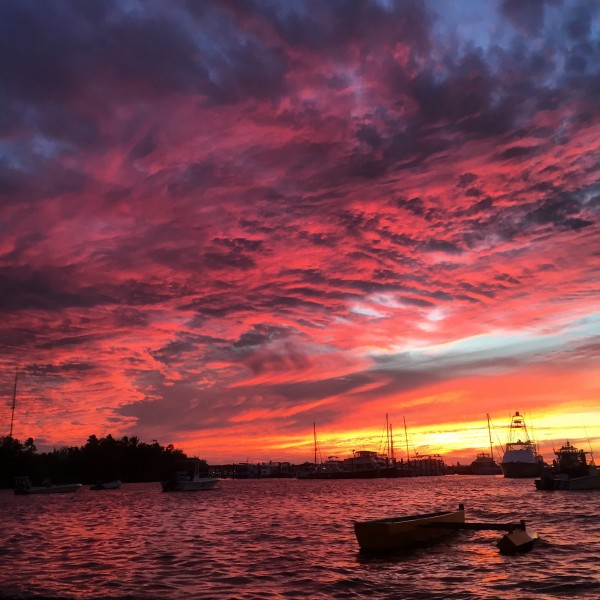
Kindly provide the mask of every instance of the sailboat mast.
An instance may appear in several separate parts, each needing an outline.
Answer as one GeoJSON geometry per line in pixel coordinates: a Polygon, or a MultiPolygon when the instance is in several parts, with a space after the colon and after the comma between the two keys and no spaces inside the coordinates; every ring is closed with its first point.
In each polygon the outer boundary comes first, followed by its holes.
{"type": "Polygon", "coordinates": [[[391,422],[389,427],[390,429],[390,439],[391,451],[391,455],[392,461],[395,461],[394,449],[393,432],[392,425],[391,422]]]}
{"type": "Polygon", "coordinates": [[[15,409],[16,401],[17,383],[18,373],[18,368],[15,373],[15,378],[13,394],[12,406],[11,417],[10,430],[9,437],[12,438],[13,432],[14,413],[15,409]]]}
{"type": "Polygon", "coordinates": [[[386,463],[389,462],[390,454],[391,454],[390,441],[390,436],[389,423],[388,414],[387,412],[385,416],[386,438],[386,445],[385,449],[386,457],[386,463]]]}
{"type": "Polygon", "coordinates": [[[491,432],[490,421],[489,412],[487,415],[488,431],[490,443],[490,456],[493,460],[494,459],[493,450],[493,446],[491,432]]]}
{"type": "Polygon", "coordinates": [[[314,461],[315,467],[317,464],[317,447],[316,428],[316,422],[313,422],[313,427],[314,447],[314,461]]]}
{"type": "Polygon", "coordinates": [[[403,416],[405,435],[406,444],[407,462],[409,459],[409,447],[407,431],[405,416],[404,418],[403,416]]]}

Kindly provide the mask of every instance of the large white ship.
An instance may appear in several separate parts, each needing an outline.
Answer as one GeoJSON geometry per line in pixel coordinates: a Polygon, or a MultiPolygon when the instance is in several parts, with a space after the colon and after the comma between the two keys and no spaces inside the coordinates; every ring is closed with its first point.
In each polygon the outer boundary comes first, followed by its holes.
{"type": "Polygon", "coordinates": [[[518,478],[539,477],[544,466],[543,458],[537,453],[535,443],[530,440],[526,425],[523,416],[516,412],[511,421],[508,439],[501,464],[502,472],[505,478],[518,478]]]}

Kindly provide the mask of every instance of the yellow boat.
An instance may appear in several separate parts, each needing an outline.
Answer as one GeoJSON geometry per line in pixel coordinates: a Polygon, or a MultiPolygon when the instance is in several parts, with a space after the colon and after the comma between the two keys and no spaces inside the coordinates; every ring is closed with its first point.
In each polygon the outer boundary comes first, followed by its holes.
{"type": "Polygon", "coordinates": [[[361,550],[372,551],[378,551],[405,548],[431,543],[441,539],[456,531],[456,528],[433,527],[429,524],[456,523],[465,523],[465,511],[462,503],[456,511],[441,511],[416,515],[386,518],[354,522],[354,529],[361,550]]]}

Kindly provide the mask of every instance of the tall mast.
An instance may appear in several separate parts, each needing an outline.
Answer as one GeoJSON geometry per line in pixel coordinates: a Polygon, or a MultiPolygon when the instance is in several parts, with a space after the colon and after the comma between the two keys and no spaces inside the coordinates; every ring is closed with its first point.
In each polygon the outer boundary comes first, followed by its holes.
{"type": "Polygon", "coordinates": [[[17,383],[18,373],[18,368],[15,373],[15,378],[13,394],[12,408],[11,415],[10,432],[9,437],[11,437],[12,439],[13,430],[14,414],[16,402],[17,383]]]}
{"type": "Polygon", "coordinates": [[[385,416],[386,436],[386,446],[385,450],[386,454],[386,463],[389,462],[390,454],[391,454],[390,441],[390,431],[389,426],[388,413],[387,412],[385,416]]]}
{"type": "Polygon", "coordinates": [[[585,434],[586,434],[587,439],[590,450],[591,463],[594,464],[594,458],[593,451],[588,433],[586,428],[585,423],[583,425],[585,434]]]}
{"type": "Polygon", "coordinates": [[[390,422],[390,438],[391,452],[391,456],[393,462],[395,459],[394,451],[393,432],[392,425],[390,422]]]}
{"type": "Polygon", "coordinates": [[[406,422],[405,417],[403,417],[405,434],[406,445],[407,461],[409,460],[409,446],[407,432],[406,422]]]}
{"type": "Polygon", "coordinates": [[[314,446],[314,459],[315,467],[317,464],[317,447],[316,428],[316,424],[317,423],[313,422],[313,426],[314,446]]]}
{"type": "Polygon", "coordinates": [[[494,459],[493,450],[492,438],[491,434],[490,421],[489,413],[485,416],[487,416],[488,429],[490,444],[490,456],[493,460],[494,459]]]}
{"type": "Polygon", "coordinates": [[[538,445],[535,440],[535,435],[534,431],[533,420],[531,422],[531,440],[533,444],[534,448],[534,450],[537,454],[538,450],[538,445]]]}

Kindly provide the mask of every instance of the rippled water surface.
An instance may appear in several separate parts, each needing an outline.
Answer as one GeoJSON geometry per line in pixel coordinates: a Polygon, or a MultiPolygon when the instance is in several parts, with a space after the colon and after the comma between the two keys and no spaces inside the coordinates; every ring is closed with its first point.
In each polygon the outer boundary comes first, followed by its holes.
{"type": "Polygon", "coordinates": [[[91,491],[86,487],[73,494],[17,497],[9,490],[0,491],[0,596],[23,598],[248,598],[375,598],[456,599],[600,598],[600,492],[537,492],[531,480],[506,480],[501,477],[451,476],[409,479],[327,481],[295,480],[223,480],[213,492],[162,493],[158,483],[126,484],[119,491],[91,491]],[[361,555],[353,531],[353,520],[457,508],[459,501],[466,505],[467,520],[504,522],[525,518],[541,539],[532,552],[514,557],[500,556],[495,545],[499,532],[460,532],[451,540],[429,548],[377,558],[361,555]]]}

